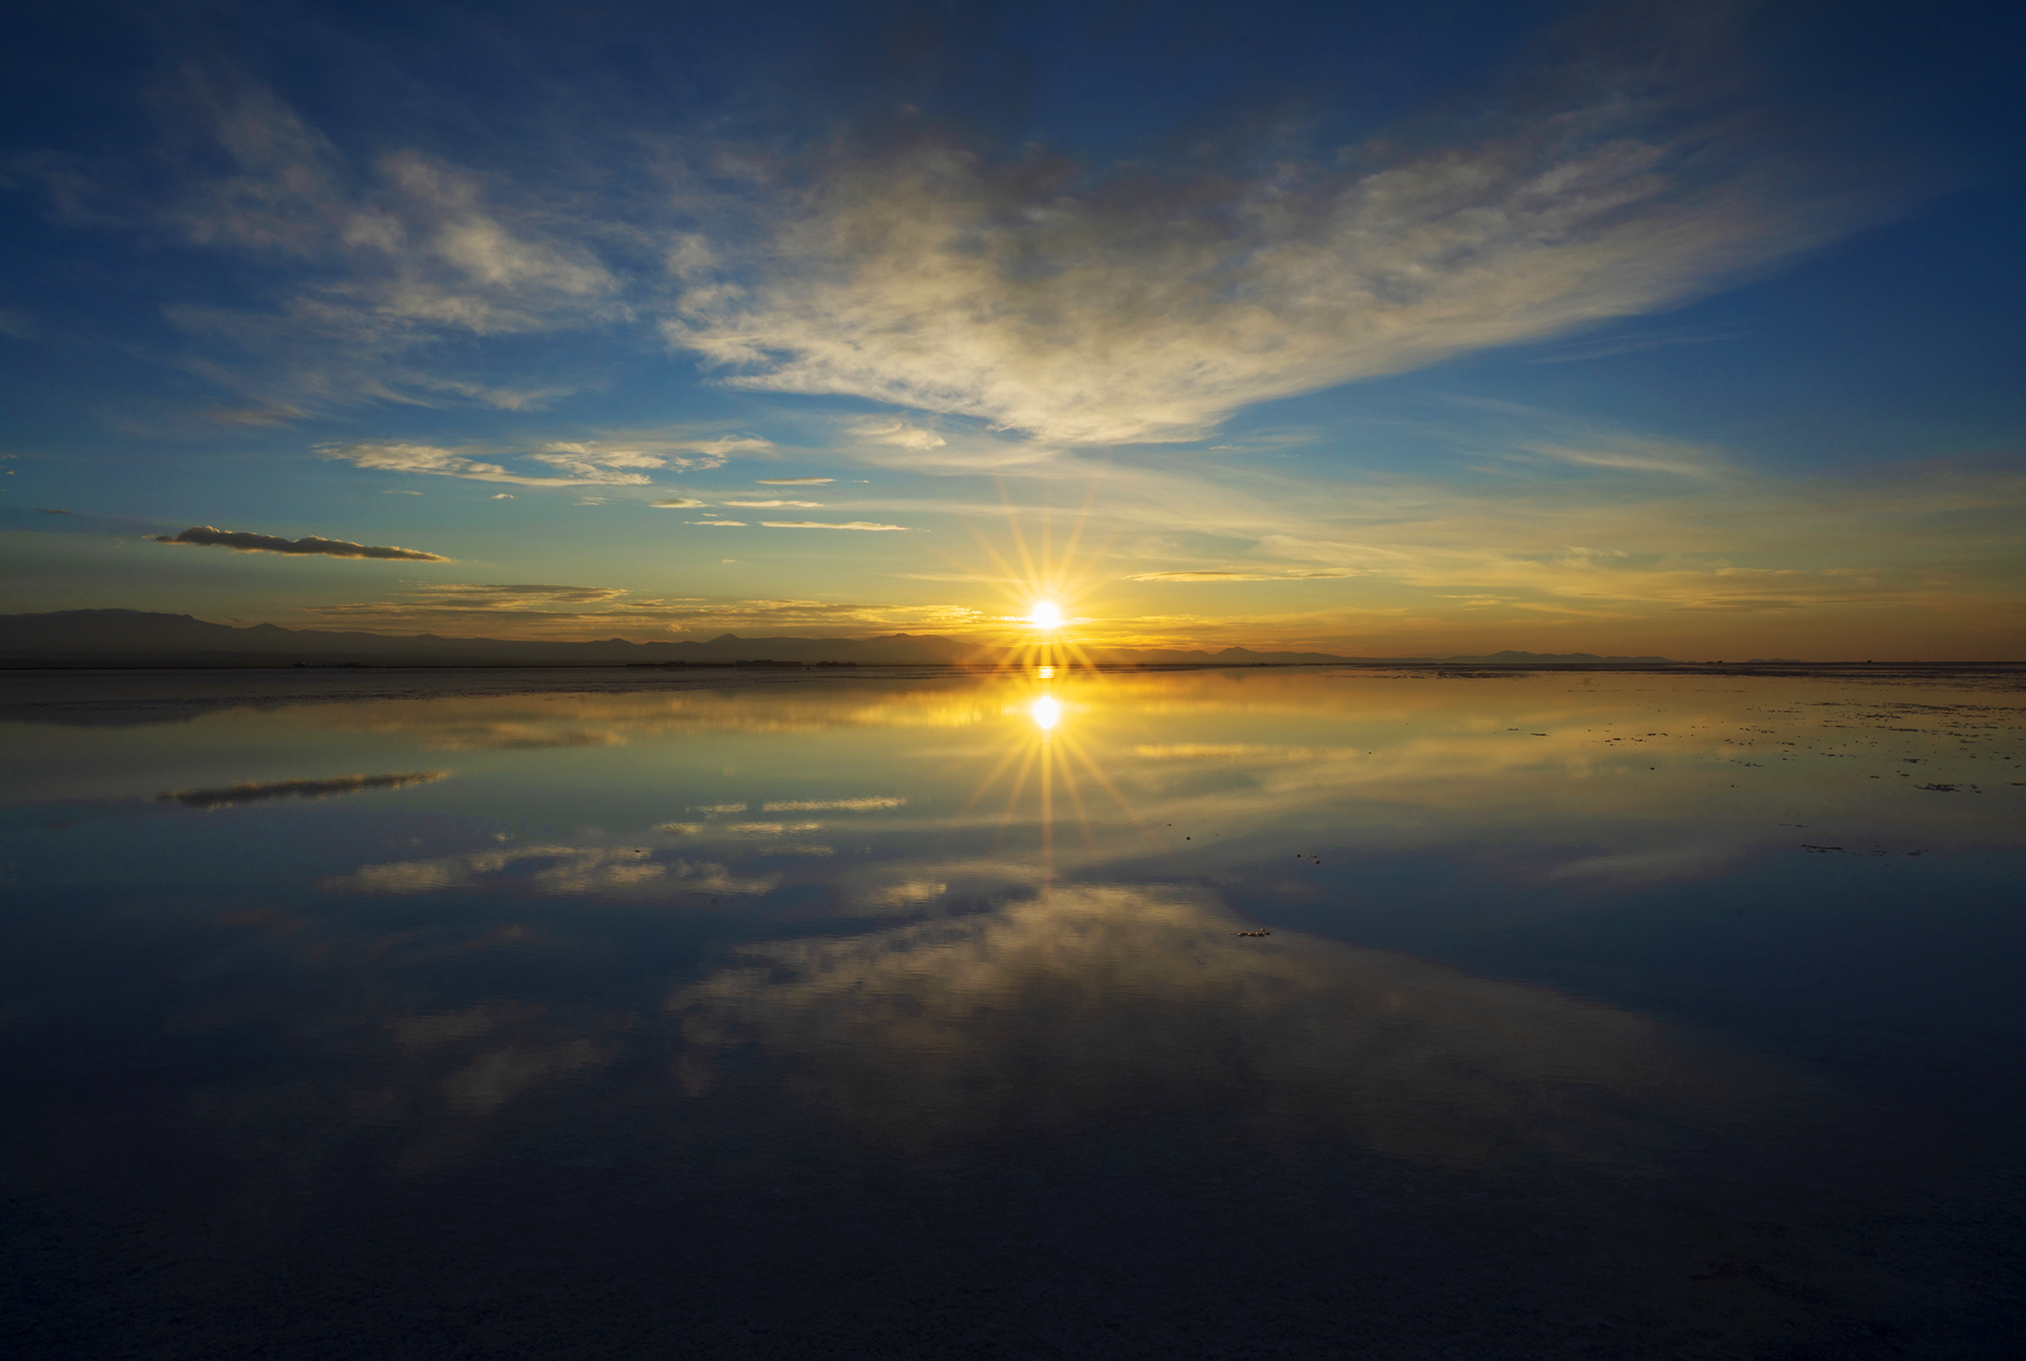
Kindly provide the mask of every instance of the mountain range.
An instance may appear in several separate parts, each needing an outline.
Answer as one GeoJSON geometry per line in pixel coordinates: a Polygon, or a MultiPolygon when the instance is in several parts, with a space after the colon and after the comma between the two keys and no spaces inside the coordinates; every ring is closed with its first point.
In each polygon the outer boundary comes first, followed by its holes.
{"type": "MultiPolygon", "coordinates": [[[[185,615],[118,609],[94,609],[0,616],[0,663],[19,665],[285,665],[289,664],[484,665],[532,664],[579,665],[857,662],[868,665],[992,664],[1008,658],[1008,649],[940,635],[898,633],[865,639],[780,637],[744,638],[730,632],[706,641],[636,643],[619,637],[580,643],[290,629],[268,624],[241,627],[207,622],[185,615]]],[[[1345,662],[1406,661],[1491,665],[1592,664],[1668,665],[1669,658],[1509,652],[1467,657],[1368,658],[1313,652],[1259,652],[1236,646],[1215,650],[1103,648],[1086,651],[1092,661],[1117,664],[1185,665],[1322,664],[1345,662]]]]}

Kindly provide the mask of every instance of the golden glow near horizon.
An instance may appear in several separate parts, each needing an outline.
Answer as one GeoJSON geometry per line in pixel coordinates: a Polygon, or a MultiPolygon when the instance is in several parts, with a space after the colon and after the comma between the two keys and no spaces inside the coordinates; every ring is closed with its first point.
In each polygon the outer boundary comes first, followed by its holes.
{"type": "Polygon", "coordinates": [[[1034,604],[1028,616],[1029,621],[1037,628],[1046,631],[1053,631],[1061,628],[1064,622],[1062,611],[1058,605],[1051,601],[1041,601],[1034,604]]]}

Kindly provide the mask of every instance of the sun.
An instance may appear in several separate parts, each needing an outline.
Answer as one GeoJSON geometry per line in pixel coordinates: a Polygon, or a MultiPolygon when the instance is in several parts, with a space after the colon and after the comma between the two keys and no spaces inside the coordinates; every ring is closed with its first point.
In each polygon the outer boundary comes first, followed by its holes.
{"type": "Polygon", "coordinates": [[[1037,629],[1052,631],[1060,628],[1063,623],[1063,617],[1060,607],[1053,602],[1043,601],[1033,605],[1027,618],[1037,629]]]}

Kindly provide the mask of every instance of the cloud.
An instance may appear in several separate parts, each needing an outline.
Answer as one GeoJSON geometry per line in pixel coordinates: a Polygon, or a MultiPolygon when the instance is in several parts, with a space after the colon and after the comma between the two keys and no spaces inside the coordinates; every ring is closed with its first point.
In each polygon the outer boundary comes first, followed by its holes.
{"type": "Polygon", "coordinates": [[[1568,345],[1552,353],[1534,357],[1531,362],[1538,363],[1578,362],[1661,348],[1722,342],[1741,338],[1750,333],[1746,328],[1704,333],[1650,334],[1625,334],[1605,337],[1568,345]]]}
{"type": "Polygon", "coordinates": [[[392,630],[416,630],[533,639],[578,640],[630,637],[638,641],[667,641],[672,634],[712,637],[726,631],[779,633],[817,629],[824,637],[894,632],[973,631],[986,621],[980,610],[949,604],[881,604],[794,599],[714,600],[636,597],[622,588],[596,587],[452,584],[412,589],[398,599],[307,606],[298,612],[309,627],[347,626],[392,630]]]}
{"type": "Polygon", "coordinates": [[[1586,446],[1539,442],[1520,446],[1526,451],[1568,464],[1685,477],[1708,478],[1717,476],[1727,470],[1726,463],[1709,449],[1679,442],[1647,439],[1622,439],[1612,442],[1586,446]]]}
{"type": "Polygon", "coordinates": [[[408,489],[383,489],[382,494],[408,495],[413,496],[420,496],[425,494],[419,491],[408,489]]]}
{"type": "Polygon", "coordinates": [[[655,830],[672,835],[749,838],[765,838],[821,830],[822,824],[815,822],[754,822],[720,824],[710,823],[703,824],[673,822],[657,825],[655,830]]]}
{"type": "MultiPolygon", "coordinates": [[[[1200,440],[1240,406],[1426,365],[1456,354],[1556,336],[1592,323],[1662,309],[1835,237],[1877,211],[1825,189],[1817,193],[1763,144],[1712,157],[1716,129],[1686,127],[1681,111],[1612,91],[1516,119],[1476,119],[1474,140],[1431,145],[1426,136],[1348,149],[1342,162],[1282,157],[1250,177],[1213,173],[1157,179],[1136,165],[1105,173],[1035,154],[1007,161],[925,132],[892,149],[836,155],[772,216],[773,230],[743,261],[728,247],[719,273],[684,292],[662,332],[749,390],[842,394],[974,419],[1053,443],[1096,444],[1200,440]]],[[[932,449],[942,437],[902,424],[860,426],[860,437],[932,449]]]]}
{"type": "Polygon", "coordinates": [[[1126,580],[1140,582],[1244,582],[1349,578],[1361,574],[1346,570],[1317,570],[1311,571],[1293,570],[1278,572],[1248,572],[1209,570],[1142,573],[1130,576],[1126,580]]]}
{"type": "Polygon", "coordinates": [[[905,526],[862,521],[836,523],[808,521],[762,522],[765,527],[782,528],[853,530],[861,531],[891,531],[910,532],[905,526]]]}
{"type": "Polygon", "coordinates": [[[225,546],[237,552],[263,552],[290,555],[316,555],[342,558],[437,562],[450,562],[450,558],[427,552],[396,547],[377,547],[313,536],[295,540],[242,531],[224,531],[208,526],[186,528],[175,536],[155,535],[155,542],[201,546],[225,546]]]}
{"type": "Polygon", "coordinates": [[[764,485],[810,485],[829,484],[835,482],[833,477],[810,477],[774,478],[766,478],[756,479],[757,483],[764,485]]]}
{"type": "MultiPolygon", "coordinates": [[[[1413,958],[1285,932],[1256,949],[1214,948],[1248,924],[1211,896],[1184,889],[1065,886],[1031,901],[849,937],[813,937],[739,947],[730,965],[670,995],[700,1073],[751,1071],[755,1054],[780,1089],[849,1123],[857,1134],[914,1151],[1017,1125],[1051,1104],[1137,1113],[1157,1123],[1168,1110],[1193,1110],[1236,1069],[1256,1077],[1267,1098],[1247,1110],[1251,1140],[1316,1139],[1430,1167],[1638,1166],[1680,1128],[1732,1128],[1758,1111],[1781,1073],[1726,1055],[1693,1050],[1647,1019],[1540,988],[1485,979],[1413,958]],[[1070,1021],[1039,1036],[1011,1033],[992,1019],[1051,1007],[1070,1021]],[[1092,1043],[1083,1019],[1099,1015],[1130,1043],[1092,1043]]],[[[865,891],[866,908],[920,907],[947,893],[948,880],[924,877],[865,891]]]]}
{"type": "Polygon", "coordinates": [[[823,503],[794,500],[777,500],[728,500],[721,503],[727,507],[752,508],[820,508],[823,503]]]}
{"type": "Polygon", "coordinates": [[[396,441],[335,443],[318,446],[318,455],[371,470],[446,476],[535,487],[561,488],[650,484],[646,470],[698,471],[722,466],[730,452],[772,448],[768,441],[745,437],[673,438],[649,434],[625,439],[546,442],[539,452],[509,455],[539,463],[564,475],[515,473],[498,463],[472,457],[469,453],[427,444],[396,441]]]}
{"type": "Polygon", "coordinates": [[[778,876],[742,877],[732,875],[723,864],[647,858],[631,848],[556,845],[516,848],[432,859],[364,865],[349,873],[322,879],[317,887],[324,892],[396,895],[474,889],[535,895],[593,895],[634,899],[699,898],[708,895],[765,895],[778,883],[778,876]],[[530,861],[545,862],[531,873],[511,872],[530,861]]]}
{"type": "Polygon", "coordinates": [[[242,783],[222,788],[165,792],[157,797],[159,801],[171,801],[202,810],[284,798],[316,799],[380,789],[395,789],[439,781],[449,776],[448,771],[424,771],[381,775],[354,775],[328,778],[242,783]]]}
{"type": "Polygon", "coordinates": [[[935,432],[897,420],[890,422],[863,422],[853,427],[853,433],[862,439],[903,448],[923,451],[944,446],[947,441],[935,432]]]}
{"type": "Polygon", "coordinates": [[[469,604],[521,606],[537,602],[578,605],[608,603],[630,594],[623,588],[536,584],[445,583],[419,587],[413,594],[428,600],[453,600],[469,604]]]}
{"type": "Polygon", "coordinates": [[[584,470],[578,477],[535,477],[511,473],[500,465],[476,460],[454,451],[435,446],[401,442],[326,444],[316,449],[320,456],[373,470],[445,476],[534,487],[573,487],[591,485],[641,485],[651,481],[644,474],[614,470],[586,462],[580,465],[584,470]]]}
{"type": "Polygon", "coordinates": [[[712,520],[691,521],[687,524],[715,527],[747,527],[747,522],[722,519],[714,519],[712,520]]]}
{"type": "Polygon", "coordinates": [[[693,498],[678,497],[650,502],[651,508],[674,509],[691,509],[704,507],[709,503],[693,498]]]}
{"type": "Polygon", "coordinates": [[[790,801],[769,801],[764,804],[763,812],[795,812],[836,810],[847,811],[889,810],[905,806],[908,799],[898,796],[866,796],[834,800],[790,801]]]}
{"type": "Polygon", "coordinates": [[[499,493],[494,495],[489,499],[497,500],[512,499],[516,499],[514,495],[509,493],[499,493]]]}
{"type": "Polygon", "coordinates": [[[732,454],[773,448],[769,440],[731,436],[712,439],[668,440],[592,440],[548,443],[546,452],[529,455],[535,460],[588,477],[623,469],[666,468],[684,471],[711,470],[722,466],[732,454]]]}
{"type": "MultiPolygon", "coordinates": [[[[624,314],[620,280],[583,241],[571,240],[537,192],[521,187],[509,201],[496,197],[507,184],[412,149],[398,149],[369,160],[351,158],[268,89],[224,67],[190,66],[156,96],[156,120],[168,139],[161,151],[182,169],[174,196],[139,215],[201,249],[233,252],[273,283],[268,308],[192,305],[168,309],[169,319],[200,345],[185,367],[284,407],[309,408],[359,400],[434,401],[447,397],[524,410],[578,386],[568,379],[530,388],[415,367],[447,338],[501,336],[599,325],[624,314]]],[[[104,172],[68,202],[73,213],[124,216],[134,205],[112,203],[125,188],[104,172]]]]}

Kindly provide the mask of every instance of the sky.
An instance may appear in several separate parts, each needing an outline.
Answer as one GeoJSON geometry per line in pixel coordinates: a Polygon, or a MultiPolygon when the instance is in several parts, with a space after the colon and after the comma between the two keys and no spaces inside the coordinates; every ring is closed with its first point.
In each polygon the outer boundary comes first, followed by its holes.
{"type": "Polygon", "coordinates": [[[1687,658],[2026,658],[2026,183],[2017,19],[1998,4],[1103,4],[153,3],[24,7],[0,23],[0,530],[9,612],[128,607],[244,624],[543,639],[934,633],[1017,638],[1045,600],[1091,645],[1293,647],[1370,656],[1580,651],[1687,658]]]}

